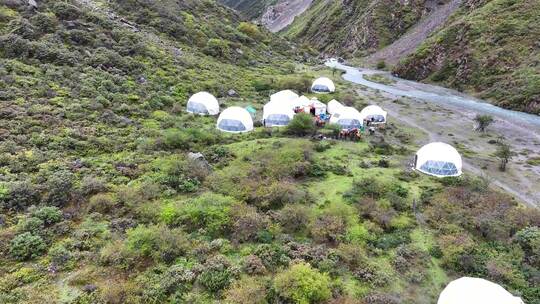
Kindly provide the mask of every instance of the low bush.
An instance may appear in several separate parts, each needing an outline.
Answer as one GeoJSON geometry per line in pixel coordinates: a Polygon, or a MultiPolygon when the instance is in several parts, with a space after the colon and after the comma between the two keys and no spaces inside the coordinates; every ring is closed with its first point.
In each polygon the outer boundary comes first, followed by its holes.
{"type": "Polygon", "coordinates": [[[212,292],[218,292],[228,287],[239,274],[239,269],[231,264],[229,260],[224,256],[218,255],[208,259],[201,267],[201,271],[197,279],[203,287],[212,292]]]}
{"type": "Polygon", "coordinates": [[[234,202],[231,198],[215,194],[204,194],[197,198],[169,205],[164,208],[161,213],[161,219],[169,225],[176,226],[180,226],[190,232],[194,232],[203,229],[209,235],[215,237],[222,235],[230,231],[232,226],[231,211],[234,202]]]}
{"type": "Polygon", "coordinates": [[[330,280],[329,276],[325,274],[321,274],[318,270],[314,269],[308,264],[301,263],[292,266],[288,269],[278,274],[274,280],[273,286],[277,294],[281,299],[295,303],[302,304],[319,303],[328,300],[331,296],[330,280]]]}
{"type": "Polygon", "coordinates": [[[62,219],[62,211],[56,207],[50,207],[46,206],[35,210],[31,212],[32,217],[38,218],[38,219],[42,220],[45,225],[51,225],[60,222],[62,219]]]}
{"type": "Polygon", "coordinates": [[[18,211],[23,210],[29,206],[36,204],[39,202],[40,195],[38,190],[32,183],[25,181],[21,182],[17,182],[5,185],[0,184],[0,209],[14,210],[18,211]]]}
{"type": "Polygon", "coordinates": [[[184,233],[179,229],[170,229],[162,225],[158,225],[148,226],[140,225],[135,228],[127,230],[127,236],[126,243],[128,251],[137,256],[142,257],[150,257],[157,261],[171,262],[177,257],[182,255],[190,248],[189,243],[184,233]]]}
{"type": "Polygon", "coordinates": [[[286,133],[293,135],[302,136],[308,135],[313,133],[316,129],[313,119],[311,115],[307,113],[299,113],[293,118],[286,128],[286,133]]]}
{"type": "Polygon", "coordinates": [[[46,244],[40,236],[34,235],[29,232],[25,232],[17,236],[11,241],[9,251],[11,256],[17,260],[22,261],[32,259],[37,257],[41,255],[46,249],[46,244]]]}
{"type": "Polygon", "coordinates": [[[267,296],[267,287],[264,281],[259,280],[251,277],[244,277],[234,283],[225,293],[225,300],[224,300],[226,304],[267,304],[268,302],[266,298],[267,296]]]}

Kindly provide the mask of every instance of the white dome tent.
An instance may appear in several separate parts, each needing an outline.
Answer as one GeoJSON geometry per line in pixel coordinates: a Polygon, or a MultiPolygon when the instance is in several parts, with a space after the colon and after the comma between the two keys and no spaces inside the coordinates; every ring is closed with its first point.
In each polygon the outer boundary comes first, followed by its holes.
{"type": "Polygon", "coordinates": [[[514,296],[499,285],[483,279],[467,277],[463,277],[454,281],[450,282],[442,292],[439,297],[437,304],[525,304],[519,297],[514,296]]]}
{"type": "Polygon", "coordinates": [[[311,102],[309,98],[303,95],[295,99],[290,102],[290,105],[293,110],[298,109],[302,109],[305,111],[309,111],[309,108],[311,104],[311,102]]]}
{"type": "Polygon", "coordinates": [[[283,90],[271,95],[270,99],[270,103],[271,102],[290,103],[299,98],[299,95],[294,92],[290,90],[283,90]]]}
{"type": "Polygon", "coordinates": [[[263,108],[263,124],[267,127],[277,127],[284,126],[288,125],[293,118],[295,114],[293,110],[289,105],[276,102],[268,102],[263,108]]]}
{"type": "Polygon", "coordinates": [[[363,125],[363,121],[358,110],[352,107],[342,107],[336,112],[331,116],[330,121],[331,124],[336,124],[340,125],[342,129],[348,129],[361,128],[363,125]]]}
{"type": "Polygon", "coordinates": [[[327,108],[328,113],[332,115],[336,113],[341,109],[345,107],[341,104],[341,103],[334,99],[328,103],[327,108]]]}
{"type": "Polygon", "coordinates": [[[253,130],[253,122],[252,118],[250,114],[246,109],[239,107],[230,107],[223,111],[219,117],[217,121],[217,128],[222,131],[232,133],[237,133],[248,132],[253,130]]]}
{"type": "Polygon", "coordinates": [[[312,107],[314,108],[314,114],[317,115],[326,114],[327,110],[327,105],[315,98],[312,98],[310,102],[312,107]]]}
{"type": "Polygon", "coordinates": [[[462,159],[458,151],[453,147],[445,143],[435,142],[424,146],[416,153],[415,158],[414,168],[419,171],[426,174],[438,177],[443,177],[460,176],[462,173],[462,159]]]}
{"type": "Polygon", "coordinates": [[[205,115],[217,115],[220,110],[218,100],[211,94],[207,92],[200,92],[195,94],[190,97],[187,103],[187,112],[194,114],[205,115]]]}
{"type": "Polygon", "coordinates": [[[326,77],[320,77],[314,81],[311,87],[311,91],[315,93],[328,93],[335,92],[335,86],[333,82],[333,81],[326,77]]]}
{"type": "Polygon", "coordinates": [[[371,123],[376,124],[381,124],[386,123],[387,117],[387,112],[385,111],[380,107],[376,105],[370,105],[366,107],[365,107],[360,113],[363,118],[363,120],[371,121],[371,123]]]}

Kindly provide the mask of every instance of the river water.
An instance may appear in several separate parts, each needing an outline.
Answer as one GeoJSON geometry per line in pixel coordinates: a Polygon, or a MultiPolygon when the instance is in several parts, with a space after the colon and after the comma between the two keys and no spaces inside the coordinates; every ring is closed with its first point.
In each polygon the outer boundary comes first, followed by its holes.
{"type": "Polygon", "coordinates": [[[343,76],[345,80],[371,88],[386,92],[394,95],[415,98],[441,105],[447,105],[466,110],[478,112],[480,114],[488,114],[518,125],[525,127],[532,127],[540,132],[540,116],[517,111],[509,110],[493,105],[479,99],[445,88],[406,80],[392,76],[388,72],[366,69],[360,69],[342,64],[334,61],[328,61],[324,64],[329,67],[333,67],[346,72],[343,76]],[[383,84],[370,81],[364,78],[364,75],[372,75],[374,74],[383,74],[392,79],[394,83],[390,85],[383,84]]]}

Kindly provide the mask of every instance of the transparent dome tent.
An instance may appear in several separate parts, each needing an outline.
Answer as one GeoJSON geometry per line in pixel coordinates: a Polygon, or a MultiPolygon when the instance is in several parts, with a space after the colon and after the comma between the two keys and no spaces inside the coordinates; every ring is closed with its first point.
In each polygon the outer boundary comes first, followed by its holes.
{"type": "Polygon", "coordinates": [[[379,124],[386,123],[387,117],[387,112],[385,111],[380,107],[376,105],[370,105],[366,107],[360,112],[360,113],[364,121],[365,120],[373,122],[371,123],[379,124]]]}
{"type": "Polygon", "coordinates": [[[462,173],[462,159],[458,151],[453,147],[445,143],[435,142],[424,146],[416,153],[415,158],[414,168],[419,171],[426,174],[438,177],[443,177],[460,176],[462,173]]]}
{"type": "Polygon", "coordinates": [[[218,115],[220,110],[218,100],[211,94],[207,92],[200,92],[195,94],[190,97],[187,103],[187,112],[200,115],[218,115]]]}
{"type": "Polygon", "coordinates": [[[311,87],[311,91],[315,93],[328,93],[335,92],[335,86],[332,80],[326,77],[320,77],[314,81],[311,87]]]}
{"type": "Polygon", "coordinates": [[[520,298],[514,296],[498,284],[479,278],[463,277],[449,283],[441,293],[438,300],[437,304],[525,304],[520,298]]]}
{"type": "Polygon", "coordinates": [[[293,118],[295,114],[291,106],[290,105],[277,102],[268,102],[263,108],[263,124],[268,127],[277,127],[284,126],[288,125],[293,118]]]}
{"type": "Polygon", "coordinates": [[[330,121],[331,124],[336,124],[340,125],[342,129],[350,129],[361,128],[363,124],[362,118],[359,112],[355,108],[351,107],[342,107],[336,112],[331,116],[330,121]]]}
{"type": "Polygon", "coordinates": [[[217,128],[222,131],[232,133],[237,133],[248,132],[253,130],[253,121],[250,113],[246,109],[239,107],[230,107],[223,111],[220,115],[217,122],[217,128]]]}

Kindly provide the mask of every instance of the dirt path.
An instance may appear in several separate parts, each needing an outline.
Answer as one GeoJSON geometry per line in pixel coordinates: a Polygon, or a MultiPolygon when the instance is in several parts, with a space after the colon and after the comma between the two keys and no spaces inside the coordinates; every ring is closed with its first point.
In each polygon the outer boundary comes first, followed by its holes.
{"type": "Polygon", "coordinates": [[[366,63],[371,64],[375,64],[383,59],[388,64],[393,65],[397,64],[401,59],[415,51],[419,45],[423,42],[436,30],[447,21],[450,16],[458,9],[462,1],[463,0],[453,0],[448,3],[437,8],[429,15],[422,20],[408,32],[395,42],[370,56],[366,59],[366,63]]]}

